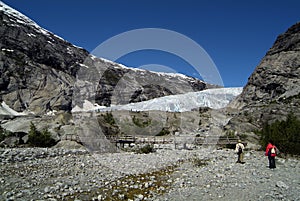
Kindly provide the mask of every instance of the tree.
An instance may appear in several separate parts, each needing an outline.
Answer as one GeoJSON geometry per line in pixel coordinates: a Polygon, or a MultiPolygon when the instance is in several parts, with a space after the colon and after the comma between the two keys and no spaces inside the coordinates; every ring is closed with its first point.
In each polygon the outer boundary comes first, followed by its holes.
{"type": "Polygon", "coordinates": [[[35,125],[31,122],[30,129],[28,137],[28,142],[31,146],[42,147],[50,147],[56,144],[55,140],[51,137],[51,133],[47,130],[49,129],[43,129],[42,132],[38,131],[35,125]]]}
{"type": "Polygon", "coordinates": [[[300,155],[300,121],[296,116],[291,113],[289,113],[285,121],[280,121],[276,120],[274,123],[270,124],[265,124],[262,129],[259,133],[261,136],[261,144],[262,146],[266,146],[266,145],[270,139],[272,139],[277,147],[278,147],[278,149],[285,153],[289,154],[293,154],[300,155]]]}

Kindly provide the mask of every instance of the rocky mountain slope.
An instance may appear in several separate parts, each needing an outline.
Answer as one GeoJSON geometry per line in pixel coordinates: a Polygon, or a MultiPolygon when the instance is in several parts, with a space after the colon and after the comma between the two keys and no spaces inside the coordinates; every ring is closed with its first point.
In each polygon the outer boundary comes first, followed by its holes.
{"type": "Polygon", "coordinates": [[[29,110],[36,113],[42,113],[48,110],[54,109],[59,110],[67,110],[71,107],[72,90],[71,86],[74,81],[79,62],[81,64],[88,55],[87,51],[76,47],[40,27],[35,23],[25,16],[7,6],[1,2],[0,13],[1,24],[0,33],[0,46],[1,50],[0,54],[1,62],[0,87],[1,99],[7,103],[12,108],[17,111],[29,110]]]}
{"type": "MultiPolygon", "coordinates": [[[[123,66],[103,59],[99,59],[92,56],[85,50],[77,47],[48,31],[42,28],[30,19],[17,11],[0,2],[0,94],[0,100],[5,102],[11,108],[18,112],[28,111],[37,114],[44,114],[50,111],[71,111],[72,107],[72,99],[74,99],[74,86],[76,79],[83,79],[83,77],[78,77],[78,72],[85,68],[89,68],[89,75],[86,75],[82,81],[90,81],[94,86],[95,93],[88,97],[100,105],[118,104],[122,103],[137,102],[167,95],[203,90],[207,88],[207,84],[199,80],[190,77],[155,73],[147,71],[135,70],[123,66]],[[124,95],[122,99],[115,95],[121,86],[126,86],[123,91],[124,95]],[[97,77],[89,76],[95,72],[91,69],[97,69],[97,77]]],[[[80,86],[83,88],[87,86],[80,86]]]]}
{"type": "Polygon", "coordinates": [[[296,116],[300,117],[300,22],[299,22],[292,26],[284,33],[278,36],[272,48],[267,53],[248,80],[247,84],[244,88],[242,93],[232,102],[230,106],[239,110],[240,115],[232,119],[231,123],[235,125],[236,128],[253,130],[259,128],[263,123],[282,119],[286,117],[288,113],[293,112],[296,116]],[[241,121],[244,122],[244,126],[238,126],[241,121]]]}

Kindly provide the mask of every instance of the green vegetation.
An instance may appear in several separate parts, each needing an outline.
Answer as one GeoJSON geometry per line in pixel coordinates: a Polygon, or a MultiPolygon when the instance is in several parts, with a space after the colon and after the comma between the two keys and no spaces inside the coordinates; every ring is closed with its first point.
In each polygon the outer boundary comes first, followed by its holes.
{"type": "Polygon", "coordinates": [[[133,123],[137,126],[141,128],[144,128],[150,125],[151,123],[151,119],[143,120],[140,119],[135,116],[133,116],[132,119],[133,123]]]}
{"type": "Polygon", "coordinates": [[[235,137],[235,132],[232,130],[228,130],[227,129],[226,134],[225,136],[229,138],[235,138],[236,136],[235,137]]]}
{"type": "Polygon", "coordinates": [[[296,118],[293,114],[289,114],[286,119],[285,121],[280,121],[276,120],[274,123],[270,124],[266,124],[264,125],[262,130],[257,132],[261,137],[261,144],[264,148],[266,146],[269,140],[273,140],[275,144],[281,152],[286,153],[284,154],[300,155],[300,120],[296,118]]]}
{"type": "MultiPolygon", "coordinates": [[[[225,135],[225,138],[228,138],[226,137],[230,138],[234,138],[238,137],[236,136],[234,131],[230,130],[228,130],[225,135]]],[[[234,144],[226,144],[225,147],[231,149],[235,149],[236,145],[234,144]]]]}
{"type": "Polygon", "coordinates": [[[170,134],[170,132],[167,128],[163,128],[158,134],[155,135],[158,136],[164,136],[170,134]]]}
{"type": "Polygon", "coordinates": [[[117,84],[121,77],[119,77],[123,75],[117,75],[119,74],[110,69],[107,69],[104,73],[102,77],[107,81],[105,82],[109,82],[107,83],[114,86],[117,84]]]}
{"type": "Polygon", "coordinates": [[[101,116],[103,116],[106,123],[110,124],[111,125],[115,125],[115,121],[113,117],[112,113],[106,112],[106,114],[105,115],[101,114],[101,116]]]}
{"type": "Polygon", "coordinates": [[[28,137],[28,141],[29,145],[37,147],[50,147],[56,144],[55,140],[51,137],[51,133],[46,129],[41,130],[43,131],[38,131],[35,125],[31,122],[30,129],[28,137]]]}
{"type": "Polygon", "coordinates": [[[290,104],[293,100],[299,100],[300,98],[300,93],[296,94],[298,95],[291,96],[287,98],[281,98],[278,100],[286,104],[290,104]]]}
{"type": "Polygon", "coordinates": [[[207,166],[209,161],[208,159],[201,159],[195,156],[194,157],[189,159],[190,162],[192,163],[194,167],[200,167],[207,166]]]}
{"type": "Polygon", "coordinates": [[[147,144],[145,145],[140,148],[136,150],[136,153],[142,154],[146,154],[155,152],[154,146],[151,144],[147,144]]]}
{"type": "Polygon", "coordinates": [[[7,137],[14,136],[14,133],[11,132],[4,129],[5,128],[0,127],[0,143],[2,141],[7,137]]]}
{"type": "Polygon", "coordinates": [[[80,200],[98,200],[97,197],[98,195],[102,195],[102,200],[106,201],[117,200],[141,200],[136,198],[139,195],[143,195],[144,199],[142,200],[155,200],[154,195],[162,195],[167,192],[171,187],[173,183],[170,178],[175,171],[178,165],[172,165],[156,171],[139,174],[134,174],[126,175],[116,181],[112,181],[107,185],[102,185],[99,189],[96,188],[78,193],[74,190],[75,194],[68,195],[63,199],[68,201],[72,201],[76,198],[80,200]],[[94,197],[96,199],[90,199],[94,197]]]}

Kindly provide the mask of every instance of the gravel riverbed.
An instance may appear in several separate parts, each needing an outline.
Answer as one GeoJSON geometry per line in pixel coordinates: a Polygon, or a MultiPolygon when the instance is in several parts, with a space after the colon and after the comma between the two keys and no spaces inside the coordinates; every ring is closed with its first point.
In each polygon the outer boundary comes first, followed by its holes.
{"type": "Polygon", "coordinates": [[[82,149],[71,150],[50,148],[32,148],[0,149],[0,200],[121,200],[132,200],[136,201],[147,200],[165,201],[174,200],[292,200],[300,200],[300,165],[299,160],[291,158],[290,159],[276,158],[277,166],[276,170],[271,170],[267,167],[268,161],[263,152],[255,151],[246,151],[245,156],[245,164],[237,164],[235,152],[230,149],[216,149],[208,147],[194,150],[158,150],[154,153],[147,154],[123,153],[111,153],[101,154],[91,153],[82,149]]]}

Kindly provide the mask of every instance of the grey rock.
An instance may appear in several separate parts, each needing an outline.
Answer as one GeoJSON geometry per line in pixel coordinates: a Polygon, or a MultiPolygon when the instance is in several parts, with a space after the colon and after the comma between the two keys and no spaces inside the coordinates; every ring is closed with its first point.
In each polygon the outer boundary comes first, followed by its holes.
{"type": "Polygon", "coordinates": [[[6,137],[1,143],[0,141],[0,147],[16,147],[19,143],[19,139],[20,141],[19,137],[11,136],[10,137],[6,137]]]}
{"type": "Polygon", "coordinates": [[[64,140],[63,140],[59,142],[53,147],[56,148],[71,149],[81,149],[85,150],[86,148],[82,145],[74,141],[64,140]]]}
{"type": "Polygon", "coordinates": [[[289,187],[289,186],[285,184],[285,183],[281,181],[277,181],[276,183],[276,187],[286,189],[290,188],[289,187]]]}
{"type": "Polygon", "coordinates": [[[144,198],[145,197],[141,194],[137,195],[137,197],[138,200],[143,200],[144,198]]]}

